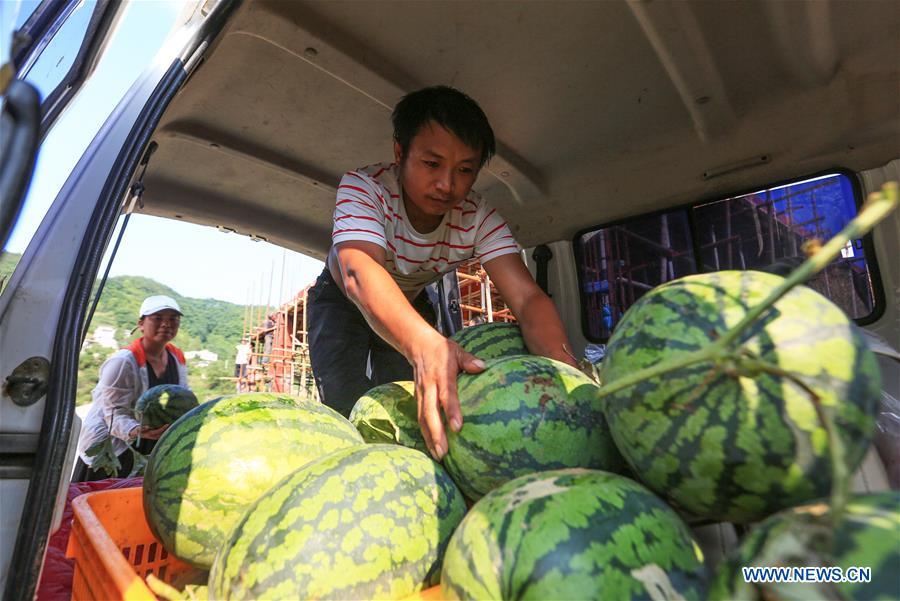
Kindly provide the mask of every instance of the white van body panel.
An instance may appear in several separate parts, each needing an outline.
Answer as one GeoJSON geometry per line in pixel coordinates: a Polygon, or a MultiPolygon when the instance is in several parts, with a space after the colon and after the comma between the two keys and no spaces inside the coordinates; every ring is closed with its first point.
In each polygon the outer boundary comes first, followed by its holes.
{"type": "MultiPolygon", "coordinates": [[[[866,328],[884,339],[895,349],[900,349],[900,211],[895,211],[873,229],[873,242],[880,266],[880,274],[886,298],[885,312],[879,320],[866,328]]],[[[890,181],[900,182],[900,157],[882,167],[861,172],[860,176],[865,194],[879,190],[884,183],[890,181]]],[[[900,364],[881,357],[880,362],[882,368],[884,389],[896,398],[900,398],[900,364]]]]}
{"type": "MultiPolygon", "coordinates": [[[[147,99],[165,72],[165,68],[160,65],[139,80],[106,122],[75,168],[54,202],[24,254],[0,302],[0,373],[7,374],[29,357],[50,357],[65,293],[68,287],[85,230],[115,161],[147,99]]],[[[15,523],[12,534],[0,538],[0,589],[5,585],[8,564],[16,538],[15,534],[29,482],[25,480],[0,480],[0,484],[10,496],[3,495],[3,523],[15,523]]],[[[28,407],[19,407],[4,395],[0,407],[0,419],[4,433],[34,434],[35,446],[43,417],[45,397],[28,407]]],[[[70,410],[74,411],[74,398],[70,410]]]]}
{"type": "MultiPolygon", "coordinates": [[[[0,372],[5,378],[17,366],[30,357],[51,358],[65,294],[78,267],[76,260],[98,200],[116,162],[149,98],[175,60],[181,58],[214,7],[214,3],[208,3],[207,10],[199,11],[200,1],[186,6],[182,14],[184,25],[170,36],[153,63],[134,83],[107,119],[70,174],[28,245],[0,299],[0,372]]],[[[4,589],[20,519],[29,486],[28,477],[0,479],[0,588],[4,589]]],[[[46,397],[25,408],[13,403],[4,390],[0,403],[0,426],[4,436],[16,437],[39,453],[37,442],[41,429],[46,397]]],[[[63,470],[64,476],[59,483],[51,531],[59,527],[71,471],[70,467],[63,470]]],[[[76,417],[68,437],[67,462],[73,463],[81,421],[76,417]]],[[[67,409],[74,412],[74,398],[67,409]]],[[[108,239],[94,243],[106,246],[108,239]]]]}

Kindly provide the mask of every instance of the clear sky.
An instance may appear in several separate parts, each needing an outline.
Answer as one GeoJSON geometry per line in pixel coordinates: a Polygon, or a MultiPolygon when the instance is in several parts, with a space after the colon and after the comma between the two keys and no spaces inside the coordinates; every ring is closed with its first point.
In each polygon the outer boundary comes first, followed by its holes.
{"type": "Polygon", "coordinates": [[[323,268],[322,262],[262,241],[256,242],[243,235],[221,232],[214,228],[195,225],[168,219],[133,214],[111,270],[111,275],[145,275],[169,286],[182,295],[200,298],[214,298],[240,304],[277,304],[285,302],[304,286],[313,282],[323,268]]]}
{"type": "MultiPolygon", "coordinates": [[[[110,275],[141,275],[159,281],[185,296],[218,299],[238,303],[277,303],[286,301],[298,290],[313,281],[322,268],[321,262],[264,242],[255,242],[244,236],[222,233],[213,228],[145,216],[136,215],[131,218],[110,275]]],[[[180,0],[136,0],[129,3],[103,57],[92,75],[46,137],[41,147],[25,206],[4,251],[23,253],[44,215],[74,166],[118,101],[141,73],[153,60],[172,27],[178,20],[185,6],[180,0]]],[[[45,95],[59,78],[60,66],[70,65],[96,0],[86,0],[69,18],[51,45],[45,50],[27,78],[45,95]]],[[[35,0],[0,0],[0,60],[7,61],[10,32],[24,21],[39,2],[35,0]]]]}

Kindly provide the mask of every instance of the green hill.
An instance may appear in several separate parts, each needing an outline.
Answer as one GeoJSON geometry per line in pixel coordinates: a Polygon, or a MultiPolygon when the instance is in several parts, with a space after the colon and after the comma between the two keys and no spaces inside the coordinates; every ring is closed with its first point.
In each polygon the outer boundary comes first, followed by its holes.
{"type": "MultiPolygon", "coordinates": [[[[136,327],[140,305],[147,296],[161,294],[170,296],[178,302],[184,314],[179,332],[173,343],[185,351],[208,350],[218,355],[218,361],[203,367],[188,362],[190,386],[201,401],[234,391],[232,380],[222,379],[233,375],[235,347],[239,342],[244,328],[245,307],[220,300],[191,298],[180,295],[172,289],[149,278],[136,276],[117,276],[108,279],[88,328],[89,337],[100,326],[114,327],[117,347],[123,347],[139,336],[139,332],[130,333],[136,327]]],[[[116,349],[92,345],[83,350],[80,357],[77,399],[78,405],[89,401],[91,390],[96,386],[100,364],[116,349]]],[[[0,256],[0,290],[6,283],[22,255],[3,252],[0,256]]],[[[266,313],[262,307],[253,307],[253,316],[260,316],[266,313]]]]}
{"type": "Polygon", "coordinates": [[[162,294],[170,296],[178,302],[184,314],[175,344],[186,351],[206,349],[218,354],[220,359],[231,359],[242,332],[245,308],[225,301],[184,297],[168,287],[148,278],[135,276],[119,276],[108,279],[89,328],[90,333],[99,325],[107,325],[117,328],[116,339],[122,345],[138,336],[137,331],[133,336],[128,333],[136,326],[140,304],[148,295],[162,294]]]}
{"type": "MultiPolygon", "coordinates": [[[[149,278],[136,276],[117,276],[107,280],[88,330],[91,335],[100,325],[116,328],[115,337],[119,347],[125,346],[141,334],[131,331],[137,324],[140,305],[147,296],[161,294],[170,296],[176,300],[184,313],[178,335],[173,342],[184,351],[207,350],[218,354],[218,360],[202,368],[188,361],[190,385],[201,402],[212,397],[233,392],[235,386],[231,380],[223,379],[233,375],[235,347],[240,340],[244,326],[245,307],[228,302],[211,299],[199,299],[182,296],[172,289],[149,278]]],[[[79,366],[78,403],[90,401],[90,392],[96,384],[100,364],[115,350],[92,346],[82,351],[79,366]]],[[[262,308],[254,307],[254,315],[264,315],[262,308]]]]}
{"type": "Polygon", "coordinates": [[[8,278],[12,273],[15,267],[21,258],[21,254],[2,252],[4,253],[0,253],[0,292],[4,288],[8,278]]]}

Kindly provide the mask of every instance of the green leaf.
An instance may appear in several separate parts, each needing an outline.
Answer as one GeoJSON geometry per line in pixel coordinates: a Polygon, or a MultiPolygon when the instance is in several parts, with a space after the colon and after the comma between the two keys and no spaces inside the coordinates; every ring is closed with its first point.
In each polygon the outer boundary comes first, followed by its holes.
{"type": "Polygon", "coordinates": [[[103,472],[111,477],[117,476],[121,465],[113,447],[111,436],[107,435],[104,439],[94,444],[85,451],[86,456],[94,458],[91,464],[91,469],[96,472],[103,472]]]}
{"type": "Polygon", "coordinates": [[[148,460],[147,456],[144,455],[136,450],[129,444],[129,449],[133,456],[133,466],[128,478],[139,476],[143,476],[148,460]]]}

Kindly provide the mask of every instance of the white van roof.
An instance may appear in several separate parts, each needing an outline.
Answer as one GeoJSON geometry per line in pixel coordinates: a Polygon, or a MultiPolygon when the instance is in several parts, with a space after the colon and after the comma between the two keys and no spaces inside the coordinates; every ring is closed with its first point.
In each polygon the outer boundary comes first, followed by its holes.
{"type": "Polygon", "coordinates": [[[390,109],[403,94],[427,85],[449,84],[477,99],[491,120],[499,142],[499,151],[476,185],[511,222],[523,246],[569,238],[584,227],[836,167],[858,170],[886,163],[897,155],[900,132],[897,53],[900,46],[900,4],[893,2],[714,2],[546,1],[513,2],[275,1],[245,2],[166,113],[154,137],[159,145],[146,174],[145,213],[228,227],[319,258],[328,250],[335,188],[345,170],[391,158],[390,109]]]}

